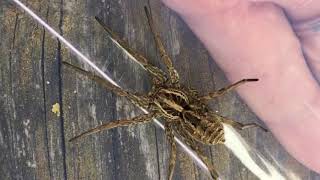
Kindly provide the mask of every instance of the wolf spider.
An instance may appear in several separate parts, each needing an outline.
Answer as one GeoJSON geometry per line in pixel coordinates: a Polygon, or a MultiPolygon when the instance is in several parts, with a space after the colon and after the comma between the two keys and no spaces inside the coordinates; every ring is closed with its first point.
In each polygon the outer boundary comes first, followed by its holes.
{"type": "Polygon", "coordinates": [[[169,73],[165,74],[162,70],[150,64],[145,57],[130,48],[126,42],[121,39],[104,24],[101,19],[95,17],[99,24],[106,30],[109,38],[113,41],[121,48],[131,54],[134,59],[137,60],[152,77],[153,86],[151,91],[146,95],[140,95],[126,91],[114,85],[93,73],[84,70],[67,62],[63,62],[63,64],[84,75],[116,94],[128,98],[134,104],[147,110],[151,113],[141,115],[130,119],[126,119],[105,123],[78,135],[69,140],[72,141],[82,137],[102,131],[121,126],[126,126],[149,122],[154,118],[163,118],[165,126],[165,133],[171,146],[169,165],[169,170],[168,179],[172,180],[176,159],[176,144],[174,140],[174,135],[178,135],[191,149],[197,153],[200,158],[206,165],[213,179],[218,179],[219,176],[214,167],[201,150],[196,142],[208,145],[213,145],[225,142],[224,135],[223,123],[228,124],[238,129],[243,129],[256,126],[266,131],[267,130],[255,123],[243,124],[221,116],[210,110],[207,104],[208,101],[222,95],[247,82],[259,81],[256,79],[244,79],[233,84],[216,91],[211,92],[207,95],[201,96],[194,90],[185,87],[180,84],[179,76],[173,65],[172,61],[166,52],[159,35],[155,30],[152,17],[147,8],[145,6],[145,11],[150,29],[154,37],[157,48],[166,67],[169,73]]]}

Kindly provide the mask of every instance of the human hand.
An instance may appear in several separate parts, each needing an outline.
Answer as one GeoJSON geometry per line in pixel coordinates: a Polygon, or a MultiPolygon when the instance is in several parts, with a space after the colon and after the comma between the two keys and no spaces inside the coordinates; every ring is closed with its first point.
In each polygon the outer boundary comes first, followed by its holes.
{"type": "Polygon", "coordinates": [[[316,79],[320,82],[320,49],[320,1],[306,0],[250,0],[253,1],[267,2],[266,1],[272,2],[282,7],[286,12],[288,16],[292,23],[293,28],[299,39],[303,50],[304,51],[305,59],[311,70],[316,79]]]}
{"type": "Polygon", "coordinates": [[[303,25],[295,25],[295,32],[279,5],[285,9],[292,22],[299,23],[315,16],[320,8],[319,2],[309,1],[314,4],[304,4],[306,8],[310,6],[312,10],[301,8],[304,6],[298,6],[301,1],[283,0],[272,0],[268,2],[261,0],[226,0],[222,1],[202,0],[197,1],[189,0],[162,0],[166,5],[178,12],[184,20],[203,43],[219,65],[225,72],[231,82],[244,78],[260,78],[259,82],[252,84],[247,84],[238,88],[238,92],[256,114],[263,120],[286,149],[298,160],[315,171],[320,172],[320,140],[320,133],[319,129],[320,123],[320,96],[319,86],[311,72],[315,72],[315,76],[320,80],[320,63],[317,63],[315,50],[320,50],[320,38],[314,39],[311,35],[300,30],[303,25]],[[305,52],[306,59],[303,54],[302,48],[305,52]],[[298,36],[295,34],[299,31],[298,36]]]}

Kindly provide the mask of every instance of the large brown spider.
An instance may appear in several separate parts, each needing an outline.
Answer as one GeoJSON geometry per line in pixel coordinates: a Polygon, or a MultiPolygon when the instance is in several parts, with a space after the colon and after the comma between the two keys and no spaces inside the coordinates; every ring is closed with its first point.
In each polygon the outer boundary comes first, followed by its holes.
{"type": "Polygon", "coordinates": [[[126,91],[114,85],[93,73],[86,71],[67,62],[63,62],[63,64],[90,78],[116,94],[128,98],[132,103],[149,111],[150,113],[141,115],[133,118],[110,122],[98,126],[70,139],[72,141],[85,136],[102,131],[121,126],[126,126],[150,122],[154,118],[163,118],[165,125],[165,133],[171,146],[171,151],[170,155],[168,179],[172,180],[176,159],[176,144],[174,140],[174,135],[180,137],[191,149],[195,151],[208,168],[213,179],[218,179],[218,174],[209,160],[200,149],[196,142],[208,145],[213,145],[225,142],[224,135],[224,131],[222,123],[228,124],[238,129],[243,129],[256,126],[261,128],[266,131],[267,130],[255,123],[243,124],[221,116],[210,110],[207,104],[207,101],[222,95],[242,84],[247,82],[258,81],[258,79],[244,79],[226,87],[203,96],[198,95],[197,91],[184,87],[179,83],[179,75],[173,66],[172,61],[167,54],[158,34],[155,30],[151,15],[145,6],[145,12],[158,49],[162,59],[168,70],[168,75],[158,68],[150,64],[145,57],[131,49],[126,42],[122,40],[105,25],[97,16],[96,19],[108,33],[109,37],[119,46],[124,49],[143,65],[144,69],[150,73],[152,77],[153,86],[151,91],[146,95],[140,95],[126,91]]]}

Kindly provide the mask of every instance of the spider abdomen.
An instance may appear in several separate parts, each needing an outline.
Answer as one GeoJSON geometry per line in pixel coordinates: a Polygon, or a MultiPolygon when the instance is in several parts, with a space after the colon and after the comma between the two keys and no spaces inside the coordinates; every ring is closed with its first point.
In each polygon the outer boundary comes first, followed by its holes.
{"type": "Polygon", "coordinates": [[[217,121],[208,120],[205,116],[201,117],[194,112],[192,111],[186,111],[184,112],[183,113],[183,121],[182,125],[186,128],[183,128],[187,131],[186,133],[192,138],[201,143],[211,145],[217,144],[225,142],[223,126],[221,122],[217,121]]]}

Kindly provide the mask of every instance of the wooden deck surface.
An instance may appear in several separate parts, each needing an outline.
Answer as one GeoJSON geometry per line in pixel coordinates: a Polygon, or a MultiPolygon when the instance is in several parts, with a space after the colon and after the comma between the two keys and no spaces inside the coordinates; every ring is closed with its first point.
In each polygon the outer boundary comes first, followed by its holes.
{"type": "MultiPolygon", "coordinates": [[[[68,143],[69,139],[83,131],[105,122],[137,115],[142,112],[125,99],[116,96],[88,79],[60,66],[62,59],[88,69],[88,65],[83,65],[62,45],[32,19],[15,6],[2,2],[0,9],[0,150],[0,179],[97,179],[122,180],[167,179],[168,146],[163,131],[152,124],[130,127],[119,128],[81,139],[78,144],[68,143]],[[60,115],[52,112],[53,105],[58,103],[61,107],[60,115]]],[[[150,87],[150,79],[142,68],[127,57],[108,39],[105,32],[94,20],[94,16],[99,16],[119,35],[129,41],[130,45],[149,58],[150,62],[163,68],[144,14],[143,7],[149,5],[159,32],[170,55],[174,60],[174,64],[180,74],[183,84],[194,87],[203,93],[228,85],[226,78],[202,45],[178,16],[167,8],[157,0],[30,0],[24,2],[87,55],[92,57],[93,61],[126,89],[145,93],[150,87]]],[[[263,154],[272,156],[287,170],[293,172],[304,180],[320,180],[320,176],[301,165],[288,154],[271,134],[253,129],[240,132],[251,145],[263,154]]],[[[253,180],[258,179],[238,161],[236,157],[223,146],[214,146],[205,150],[225,180],[253,180]]],[[[260,121],[241,100],[236,93],[231,93],[212,102],[211,107],[224,115],[242,122],[260,121]]],[[[197,180],[210,179],[192,161],[180,148],[174,179],[197,180]]]]}

